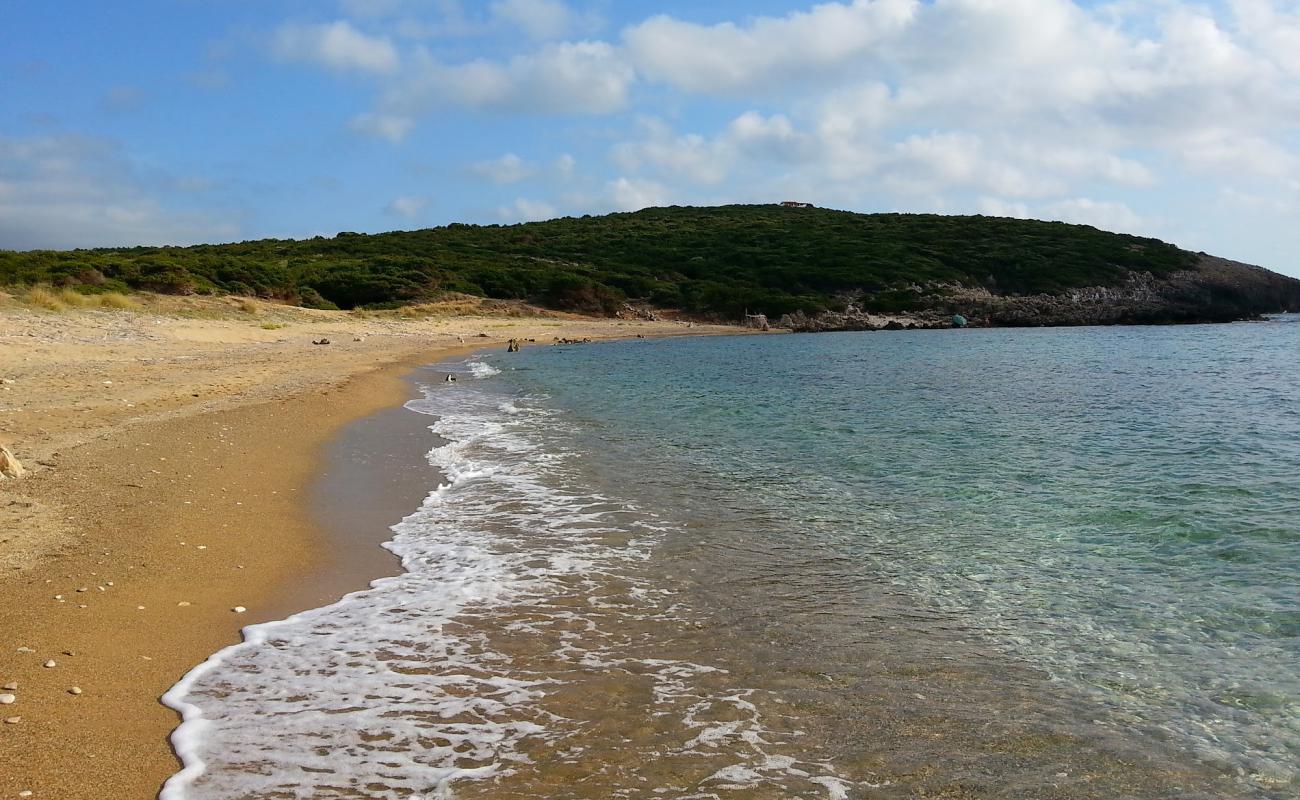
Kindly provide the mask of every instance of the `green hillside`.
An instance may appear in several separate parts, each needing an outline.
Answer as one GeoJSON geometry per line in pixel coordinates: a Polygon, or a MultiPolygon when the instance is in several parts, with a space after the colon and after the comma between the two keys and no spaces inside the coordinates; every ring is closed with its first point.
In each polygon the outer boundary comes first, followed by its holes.
{"type": "Polygon", "coordinates": [[[389,306],[429,299],[447,291],[534,301],[550,307],[598,312],[614,310],[626,299],[695,312],[734,316],[746,309],[775,315],[799,309],[811,312],[835,307],[837,292],[866,290],[868,308],[904,311],[920,302],[919,288],[947,282],[986,288],[998,294],[1056,293],[1074,287],[1120,285],[1131,269],[1161,275],[1194,266],[1198,256],[1157,240],[1104,232],[1087,226],[985,217],[859,213],[768,205],[710,207],[678,207],[505,226],[452,225],[440,228],[370,235],[347,233],[307,240],[263,240],[221,245],[25,252],[0,251],[0,284],[53,283],[93,291],[132,289],[179,293],[208,292],[254,295],[319,307],[389,306]]]}

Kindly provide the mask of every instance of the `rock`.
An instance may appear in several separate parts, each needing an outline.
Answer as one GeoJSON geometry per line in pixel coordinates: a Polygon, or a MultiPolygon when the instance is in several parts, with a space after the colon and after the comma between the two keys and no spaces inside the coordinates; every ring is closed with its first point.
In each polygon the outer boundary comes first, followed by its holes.
{"type": "Polygon", "coordinates": [[[18,793],[18,797],[22,798],[31,797],[34,793],[30,790],[23,790],[18,793]]]}
{"type": "Polygon", "coordinates": [[[0,705],[10,705],[16,702],[17,698],[14,694],[8,693],[0,694],[0,705]]]}
{"type": "Polygon", "coordinates": [[[7,479],[16,479],[24,475],[26,470],[13,454],[7,447],[0,445],[0,480],[7,479]]]}
{"type": "Polygon", "coordinates": [[[13,716],[11,717],[5,718],[4,722],[7,724],[18,724],[22,720],[21,716],[13,716]]]}
{"type": "Polygon", "coordinates": [[[20,685],[16,682],[10,682],[5,684],[2,688],[6,691],[16,691],[20,685]]]}
{"type": "Polygon", "coordinates": [[[187,607],[191,605],[192,604],[188,601],[181,601],[177,603],[178,607],[187,607]]]}
{"type": "Polygon", "coordinates": [[[245,613],[247,610],[244,606],[236,606],[231,609],[232,613],[240,614],[245,613]]]}
{"type": "Polygon", "coordinates": [[[73,686],[68,689],[68,693],[74,695],[74,696],[83,694],[81,687],[73,686]]]}
{"type": "Polygon", "coordinates": [[[43,666],[46,668],[53,668],[57,666],[57,662],[51,659],[44,662],[43,666]]]}

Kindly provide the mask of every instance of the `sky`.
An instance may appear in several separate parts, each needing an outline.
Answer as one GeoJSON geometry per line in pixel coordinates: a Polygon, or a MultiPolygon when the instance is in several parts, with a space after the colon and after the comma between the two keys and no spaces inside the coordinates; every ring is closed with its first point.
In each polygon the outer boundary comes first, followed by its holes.
{"type": "Polygon", "coordinates": [[[146,0],[8,0],[0,5],[0,248],[17,249],[196,243],[424,228],[453,222],[508,223],[656,206],[800,201],[847,210],[978,214],[1060,220],[1144,235],[1300,276],[1300,0],[1218,0],[1201,4],[1148,0],[911,0],[623,2],[612,0],[146,0]]]}

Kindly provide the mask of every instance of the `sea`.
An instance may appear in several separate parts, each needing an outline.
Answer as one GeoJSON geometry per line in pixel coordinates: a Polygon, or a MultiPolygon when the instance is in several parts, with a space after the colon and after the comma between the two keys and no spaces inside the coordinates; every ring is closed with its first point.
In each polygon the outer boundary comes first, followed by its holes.
{"type": "Polygon", "coordinates": [[[391,533],[403,570],[329,606],[245,629],[245,640],[201,664],[164,698],[186,718],[172,739],[185,767],[164,787],[163,800],[517,798],[1300,798],[1300,316],[1284,315],[1259,322],[1203,326],[945,330],[651,339],[482,353],[436,365],[408,410],[426,417],[438,483],[391,533]]]}

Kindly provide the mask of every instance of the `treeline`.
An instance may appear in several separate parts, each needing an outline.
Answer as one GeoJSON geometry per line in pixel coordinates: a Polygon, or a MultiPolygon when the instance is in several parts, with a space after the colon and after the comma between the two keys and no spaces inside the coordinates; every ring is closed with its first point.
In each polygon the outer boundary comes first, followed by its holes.
{"type": "Polygon", "coordinates": [[[247,241],[236,244],[24,252],[0,251],[0,285],[50,283],[88,292],[143,290],[167,293],[218,293],[265,297],[316,308],[390,307],[432,299],[449,292],[528,301],[559,309],[610,314],[628,301],[734,318],[746,310],[774,315],[800,310],[810,313],[837,307],[844,293],[862,291],[868,308],[893,312],[921,307],[937,283],[983,287],[997,294],[1059,293],[1075,287],[1119,285],[1132,270],[1162,275],[1194,265],[1198,257],[1158,240],[1105,232],[1087,226],[975,216],[869,214],[767,205],[709,207],[676,207],[503,226],[455,224],[431,229],[370,235],[342,232],[331,238],[247,241]]]}

